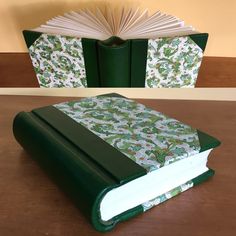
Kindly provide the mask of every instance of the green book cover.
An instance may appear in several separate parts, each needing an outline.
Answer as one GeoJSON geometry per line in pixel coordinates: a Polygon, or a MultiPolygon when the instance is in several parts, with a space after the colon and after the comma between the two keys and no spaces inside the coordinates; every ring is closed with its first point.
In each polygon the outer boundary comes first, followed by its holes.
{"type": "Polygon", "coordinates": [[[35,109],[30,112],[21,112],[14,118],[13,131],[16,139],[22,146],[43,168],[75,203],[81,211],[98,231],[109,231],[120,221],[126,220],[155,206],[204,181],[215,173],[207,167],[207,158],[212,149],[221,143],[213,137],[190,126],[134,101],[117,94],[106,94],[77,101],[71,101],[35,109]]]}
{"type": "MultiPolygon", "coordinates": [[[[161,88],[194,87],[196,82],[208,37],[208,33],[199,33],[189,26],[185,26],[182,21],[175,17],[158,12],[152,16],[141,19],[143,15],[137,13],[133,15],[133,22],[136,18],[136,26],[132,23],[132,19],[127,20],[127,25],[122,25],[126,14],[122,13],[123,19],[120,15],[120,22],[113,23],[108,20],[105,12],[103,21],[98,24],[102,15],[93,15],[94,22],[89,21],[89,16],[82,16],[82,13],[72,13],[51,20],[41,27],[31,30],[27,30],[23,31],[24,36],[40,87],[136,87],[161,88]],[[117,29],[112,29],[111,24],[117,24],[117,29]],[[151,31],[148,27],[152,26],[151,31]]],[[[120,14],[112,12],[115,16],[120,14]]]]}

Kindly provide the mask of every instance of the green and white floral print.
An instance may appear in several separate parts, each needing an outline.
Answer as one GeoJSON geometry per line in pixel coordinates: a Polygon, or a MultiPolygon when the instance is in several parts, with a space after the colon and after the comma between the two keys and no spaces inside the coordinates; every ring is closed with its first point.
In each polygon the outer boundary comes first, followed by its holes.
{"type": "Polygon", "coordinates": [[[36,73],[40,87],[54,88],[61,87],[67,87],[71,88],[76,87],[87,87],[86,75],[84,61],[81,39],[70,37],[65,36],[55,35],[42,34],[29,48],[29,53],[32,60],[32,63],[36,73]]]}
{"type": "Polygon", "coordinates": [[[143,167],[148,171],[151,171],[192,155],[199,153],[200,147],[197,131],[189,126],[182,123],[161,113],[151,109],[130,99],[115,97],[98,96],[98,97],[85,98],[79,101],[75,101],[57,104],[54,106],[77,122],[85,127],[131,159],[143,167]]]}
{"type": "Polygon", "coordinates": [[[186,37],[163,38],[153,39],[148,39],[148,47],[146,67],[146,74],[145,87],[152,88],[169,88],[190,87],[194,87],[196,82],[203,55],[203,51],[190,37],[186,36],[186,37]]]}
{"type": "Polygon", "coordinates": [[[161,195],[153,199],[142,204],[144,211],[146,211],[155,206],[183,192],[187,190],[192,187],[194,185],[192,181],[188,181],[187,183],[180,185],[180,186],[173,189],[164,194],[161,195]]]}

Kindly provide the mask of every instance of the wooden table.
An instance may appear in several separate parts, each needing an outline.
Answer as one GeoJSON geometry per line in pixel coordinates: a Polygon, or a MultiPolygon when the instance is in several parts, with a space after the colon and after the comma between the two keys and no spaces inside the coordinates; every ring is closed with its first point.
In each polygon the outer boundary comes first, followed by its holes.
{"type": "MultiPolygon", "coordinates": [[[[39,87],[34,70],[33,69],[28,53],[0,53],[0,87],[39,87]]],[[[236,58],[230,57],[204,57],[202,63],[199,73],[197,82],[196,87],[236,87],[236,58]]]]}
{"type": "MultiPolygon", "coordinates": [[[[156,207],[149,211],[123,223],[118,224],[114,230],[106,235],[134,235],[183,236],[230,236],[236,235],[236,130],[236,102],[183,101],[151,100],[139,100],[145,104],[191,125],[216,137],[222,141],[222,145],[210,154],[209,166],[216,171],[216,175],[206,182],[156,207]]],[[[39,167],[22,149],[14,139],[12,132],[12,121],[17,112],[24,110],[29,111],[34,108],[68,100],[68,98],[56,97],[10,96],[0,96],[0,164],[0,236],[17,236],[21,235],[28,236],[51,235],[55,236],[64,235],[74,236],[89,235],[103,235],[94,230],[80,212],[71,202],[44,173],[39,167]]]]}

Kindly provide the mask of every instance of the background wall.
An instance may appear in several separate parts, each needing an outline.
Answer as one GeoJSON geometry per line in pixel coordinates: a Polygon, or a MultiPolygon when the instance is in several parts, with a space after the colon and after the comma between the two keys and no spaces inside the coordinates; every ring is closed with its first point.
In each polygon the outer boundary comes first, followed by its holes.
{"type": "Polygon", "coordinates": [[[236,57],[236,0],[180,0],[136,0],[138,1],[130,0],[110,0],[105,1],[95,0],[42,0],[0,0],[0,14],[1,18],[0,25],[0,52],[27,52],[21,32],[24,29],[28,29],[33,28],[43,23],[48,19],[56,15],[61,14],[70,10],[74,10],[94,5],[103,6],[108,2],[114,5],[120,4],[124,4],[132,6],[139,6],[142,8],[148,8],[151,12],[159,10],[172,14],[182,19],[184,19],[187,24],[191,24],[198,30],[202,32],[208,32],[210,36],[205,55],[210,56],[217,56],[236,57]]]}

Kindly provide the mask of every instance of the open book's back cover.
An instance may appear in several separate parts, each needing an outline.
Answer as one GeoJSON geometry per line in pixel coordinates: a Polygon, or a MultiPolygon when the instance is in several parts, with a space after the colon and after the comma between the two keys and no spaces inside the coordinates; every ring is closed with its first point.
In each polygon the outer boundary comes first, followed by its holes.
{"type": "Polygon", "coordinates": [[[31,31],[24,31],[23,33],[26,41],[40,87],[146,87],[150,88],[177,87],[194,87],[196,82],[208,36],[208,34],[196,34],[171,38],[143,39],[122,40],[116,37],[103,41],[99,41],[95,39],[78,38],[59,35],[53,35],[31,31]]]}

